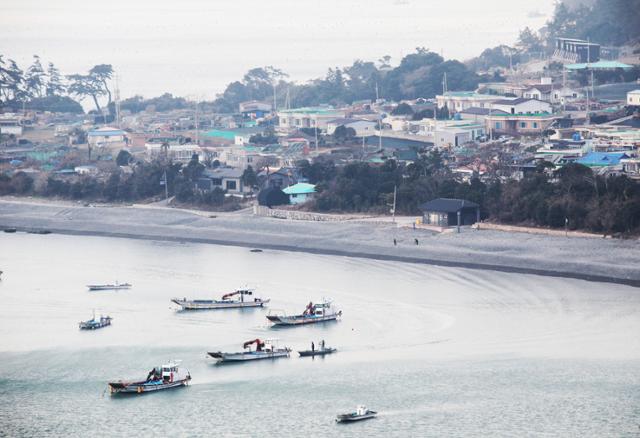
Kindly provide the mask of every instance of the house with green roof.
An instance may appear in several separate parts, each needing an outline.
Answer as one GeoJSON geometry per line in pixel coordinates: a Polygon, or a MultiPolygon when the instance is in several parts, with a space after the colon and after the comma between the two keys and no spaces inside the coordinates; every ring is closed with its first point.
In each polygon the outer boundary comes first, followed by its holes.
{"type": "Polygon", "coordinates": [[[309,201],[315,197],[316,191],[314,184],[304,183],[298,183],[287,187],[283,189],[283,192],[288,195],[289,195],[290,203],[295,205],[304,203],[309,201]]]}

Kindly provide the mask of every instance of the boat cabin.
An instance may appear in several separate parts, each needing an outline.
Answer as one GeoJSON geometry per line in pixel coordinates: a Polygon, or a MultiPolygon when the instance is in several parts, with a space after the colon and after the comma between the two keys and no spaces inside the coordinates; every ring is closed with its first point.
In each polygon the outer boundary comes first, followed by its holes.
{"type": "Polygon", "coordinates": [[[328,301],[326,301],[322,303],[317,303],[313,305],[313,312],[312,314],[316,316],[324,316],[331,312],[330,311],[331,303],[328,301]]]}
{"type": "Polygon", "coordinates": [[[279,339],[273,338],[269,339],[265,339],[264,341],[264,345],[262,349],[262,351],[269,352],[274,352],[278,350],[279,344],[279,339]]]}
{"type": "Polygon", "coordinates": [[[174,376],[177,376],[178,372],[178,364],[174,362],[168,364],[162,365],[162,380],[165,382],[172,382],[174,378],[174,376]]]}

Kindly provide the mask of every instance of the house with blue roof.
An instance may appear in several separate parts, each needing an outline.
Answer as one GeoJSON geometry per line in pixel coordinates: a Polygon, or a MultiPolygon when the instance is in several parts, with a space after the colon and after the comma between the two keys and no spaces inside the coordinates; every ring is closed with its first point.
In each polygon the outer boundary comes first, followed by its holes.
{"type": "Polygon", "coordinates": [[[124,148],[128,146],[129,140],[124,130],[112,127],[107,126],[89,131],[87,135],[89,145],[93,147],[124,148]]]}
{"type": "Polygon", "coordinates": [[[309,201],[315,197],[316,191],[314,184],[304,183],[297,183],[282,190],[285,194],[289,195],[290,203],[295,205],[296,204],[301,204],[309,201]]]}
{"type": "Polygon", "coordinates": [[[591,152],[575,161],[578,163],[590,167],[604,167],[617,166],[621,164],[619,160],[631,158],[625,153],[623,152],[591,152]]]}

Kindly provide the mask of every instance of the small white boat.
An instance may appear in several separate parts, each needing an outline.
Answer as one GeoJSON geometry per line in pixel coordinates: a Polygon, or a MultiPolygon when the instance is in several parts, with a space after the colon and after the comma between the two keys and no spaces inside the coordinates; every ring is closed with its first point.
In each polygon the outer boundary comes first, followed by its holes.
{"type": "Polygon", "coordinates": [[[218,309],[241,308],[249,308],[262,307],[270,301],[269,299],[255,298],[245,299],[245,296],[252,296],[255,292],[250,289],[240,289],[233,292],[223,295],[221,300],[207,299],[202,299],[188,300],[185,298],[173,298],[171,301],[180,306],[184,310],[201,310],[218,309]],[[233,299],[231,298],[237,295],[237,298],[233,299]]]}
{"type": "Polygon", "coordinates": [[[342,311],[337,311],[334,309],[330,300],[323,300],[323,303],[309,303],[303,313],[298,315],[288,316],[286,314],[278,315],[267,315],[267,319],[272,322],[276,326],[293,326],[337,320],[342,314],[342,311]]]}
{"type": "Polygon", "coordinates": [[[363,405],[359,405],[355,412],[344,414],[339,414],[336,419],[336,422],[340,423],[353,422],[369,419],[376,417],[378,413],[374,411],[368,409],[363,405]]]}
{"type": "Polygon", "coordinates": [[[256,360],[281,358],[282,357],[289,357],[291,349],[287,347],[278,347],[275,339],[267,339],[263,341],[259,339],[255,339],[242,344],[245,351],[232,353],[216,352],[208,352],[208,355],[219,361],[221,363],[228,362],[242,362],[256,360]],[[255,350],[251,350],[252,343],[256,345],[255,350]]]}
{"type": "Polygon", "coordinates": [[[189,371],[182,371],[179,366],[180,361],[172,361],[160,367],[154,367],[149,373],[145,380],[135,381],[125,381],[121,380],[108,383],[112,395],[119,394],[139,394],[156,391],[175,388],[188,385],[191,379],[189,371]]]}
{"type": "Polygon", "coordinates": [[[105,284],[87,285],[87,288],[91,291],[113,290],[117,290],[130,289],[132,285],[128,283],[123,283],[121,284],[116,281],[116,283],[114,284],[105,284]]]}

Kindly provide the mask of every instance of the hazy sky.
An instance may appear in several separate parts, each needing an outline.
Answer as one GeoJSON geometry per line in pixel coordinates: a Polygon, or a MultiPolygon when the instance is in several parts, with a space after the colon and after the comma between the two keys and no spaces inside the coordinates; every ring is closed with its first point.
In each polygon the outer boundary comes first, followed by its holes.
{"type": "Polygon", "coordinates": [[[540,27],[552,11],[554,0],[326,0],[322,1],[300,0],[114,0],[104,1],[82,0],[0,0],[0,53],[26,67],[35,52],[47,62],[52,61],[66,74],[81,72],[98,63],[111,63],[118,72],[122,97],[139,94],[149,97],[165,92],[209,98],[222,91],[227,83],[240,78],[250,67],[270,65],[283,69],[295,80],[303,81],[324,75],[328,67],[350,65],[354,59],[375,60],[384,55],[391,55],[393,64],[420,45],[442,53],[448,58],[466,59],[477,55],[486,47],[513,43],[520,29],[526,26],[540,27]]]}

